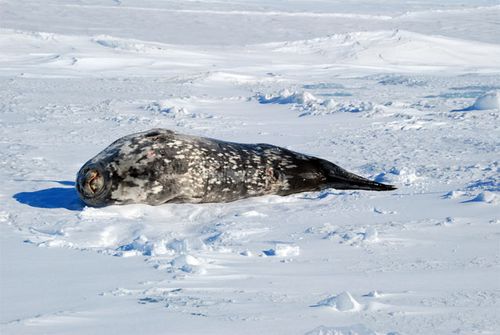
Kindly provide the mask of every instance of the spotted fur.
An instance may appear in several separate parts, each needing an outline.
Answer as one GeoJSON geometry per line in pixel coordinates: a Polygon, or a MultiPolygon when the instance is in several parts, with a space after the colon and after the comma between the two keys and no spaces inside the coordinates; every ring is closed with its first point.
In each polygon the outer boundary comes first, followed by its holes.
{"type": "Polygon", "coordinates": [[[144,203],[155,205],[171,202],[203,203],[208,202],[228,202],[248,197],[269,194],[286,195],[299,192],[319,190],[327,187],[355,189],[386,190],[395,189],[391,186],[373,182],[350,173],[327,161],[268,144],[242,144],[180,134],[164,129],[153,129],[148,131],[129,135],[119,139],[85,164],[80,170],[77,177],[77,190],[82,200],[87,204],[93,206],[101,206],[112,204],[144,203]]]}

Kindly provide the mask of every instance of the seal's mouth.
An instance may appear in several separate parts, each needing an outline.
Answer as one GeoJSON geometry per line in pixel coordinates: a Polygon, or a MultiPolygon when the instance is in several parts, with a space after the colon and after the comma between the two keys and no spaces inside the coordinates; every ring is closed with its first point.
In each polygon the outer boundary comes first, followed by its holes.
{"type": "Polygon", "coordinates": [[[89,164],[83,167],[79,173],[77,179],[77,189],[80,196],[84,202],[91,205],[96,206],[100,204],[107,193],[110,187],[106,187],[107,180],[105,174],[105,172],[103,168],[96,164],[89,164]]]}
{"type": "Polygon", "coordinates": [[[101,191],[104,185],[104,179],[102,175],[100,174],[98,170],[90,170],[85,174],[84,181],[84,190],[87,193],[94,195],[100,191],[101,191]]]}

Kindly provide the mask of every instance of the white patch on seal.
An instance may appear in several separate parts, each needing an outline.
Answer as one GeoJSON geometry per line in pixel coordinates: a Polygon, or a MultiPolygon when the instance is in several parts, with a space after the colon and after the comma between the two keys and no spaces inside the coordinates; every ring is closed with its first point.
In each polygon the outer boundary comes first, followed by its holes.
{"type": "Polygon", "coordinates": [[[159,184],[151,188],[151,190],[153,194],[157,194],[161,192],[163,189],[163,185],[159,184]]]}

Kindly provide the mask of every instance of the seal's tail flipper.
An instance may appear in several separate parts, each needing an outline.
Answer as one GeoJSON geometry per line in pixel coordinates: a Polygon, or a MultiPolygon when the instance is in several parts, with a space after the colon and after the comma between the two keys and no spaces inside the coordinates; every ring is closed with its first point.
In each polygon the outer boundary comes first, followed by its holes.
{"type": "Polygon", "coordinates": [[[395,186],[391,185],[384,184],[373,181],[349,172],[332,163],[327,161],[323,161],[322,164],[325,169],[326,167],[326,175],[327,179],[326,183],[329,187],[337,189],[357,189],[361,190],[382,191],[388,191],[397,189],[395,186]]]}
{"type": "Polygon", "coordinates": [[[336,189],[344,190],[353,189],[365,190],[376,191],[388,191],[398,189],[392,185],[384,184],[373,181],[360,177],[356,175],[352,174],[355,178],[333,177],[329,178],[327,183],[329,187],[336,189]]]}

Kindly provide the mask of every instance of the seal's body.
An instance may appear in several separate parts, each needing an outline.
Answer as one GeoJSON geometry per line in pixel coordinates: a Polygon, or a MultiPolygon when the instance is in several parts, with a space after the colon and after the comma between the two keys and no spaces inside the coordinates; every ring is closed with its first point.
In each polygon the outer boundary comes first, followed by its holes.
{"type": "Polygon", "coordinates": [[[180,134],[164,129],[152,129],[152,130],[126,136],[116,141],[84,165],[78,173],[76,186],[81,199],[89,206],[103,206],[113,204],[144,203],[154,205],[170,202],[182,203],[227,202],[249,197],[269,194],[286,195],[299,192],[320,190],[326,188],[374,190],[379,191],[392,190],[396,187],[371,181],[348,172],[332,163],[322,159],[297,153],[283,148],[267,144],[242,144],[180,134]]]}

